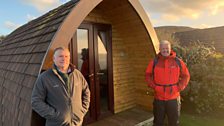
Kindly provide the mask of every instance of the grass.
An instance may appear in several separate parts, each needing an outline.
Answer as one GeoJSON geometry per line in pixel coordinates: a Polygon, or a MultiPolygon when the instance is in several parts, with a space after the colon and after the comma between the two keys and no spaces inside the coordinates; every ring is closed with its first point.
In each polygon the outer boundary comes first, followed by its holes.
{"type": "Polygon", "coordinates": [[[224,124],[224,120],[220,118],[215,118],[214,116],[208,115],[204,116],[206,115],[202,116],[195,115],[184,113],[182,113],[181,116],[180,122],[180,126],[223,126],[224,124]]]}
{"type": "MultiPolygon", "coordinates": [[[[216,116],[212,115],[206,115],[200,116],[202,115],[192,114],[193,113],[189,114],[184,112],[181,113],[180,122],[180,126],[224,126],[224,120],[220,117],[222,116],[218,116],[218,118],[216,114],[216,116]]],[[[140,126],[152,126],[152,122],[147,122],[149,123],[146,123],[140,126]]]]}

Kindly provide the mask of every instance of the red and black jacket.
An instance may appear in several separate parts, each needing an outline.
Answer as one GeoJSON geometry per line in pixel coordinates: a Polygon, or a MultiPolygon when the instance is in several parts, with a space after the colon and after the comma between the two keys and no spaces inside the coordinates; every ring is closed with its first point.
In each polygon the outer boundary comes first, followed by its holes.
{"type": "Polygon", "coordinates": [[[160,54],[157,55],[158,61],[153,70],[154,59],[150,61],[146,70],[146,80],[148,84],[148,86],[155,90],[155,99],[162,100],[170,100],[175,99],[180,96],[180,91],[184,90],[188,83],[190,79],[190,75],[188,70],[184,62],[180,59],[179,58],[180,62],[181,68],[180,68],[175,59],[176,57],[176,53],[173,51],[172,50],[170,56],[166,57],[165,57],[160,54]]]}

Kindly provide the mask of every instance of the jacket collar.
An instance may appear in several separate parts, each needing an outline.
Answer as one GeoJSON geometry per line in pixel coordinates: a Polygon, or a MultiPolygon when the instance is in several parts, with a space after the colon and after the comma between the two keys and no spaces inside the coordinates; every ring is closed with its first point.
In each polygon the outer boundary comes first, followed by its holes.
{"type": "Polygon", "coordinates": [[[172,49],[171,52],[169,56],[165,57],[160,54],[162,53],[160,53],[156,56],[160,59],[165,59],[163,60],[173,58],[177,57],[176,56],[176,51],[175,53],[172,49]]]}
{"type": "MultiPolygon", "coordinates": [[[[75,69],[75,65],[71,64],[69,64],[68,71],[67,73],[69,74],[73,72],[75,69]]],[[[54,73],[58,73],[58,71],[60,71],[56,65],[54,63],[53,66],[52,70],[54,73]]]]}

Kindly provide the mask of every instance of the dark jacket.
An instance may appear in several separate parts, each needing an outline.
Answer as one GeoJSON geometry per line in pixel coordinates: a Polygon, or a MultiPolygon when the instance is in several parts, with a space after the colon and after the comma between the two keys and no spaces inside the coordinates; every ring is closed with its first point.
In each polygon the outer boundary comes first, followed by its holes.
{"type": "Polygon", "coordinates": [[[154,61],[152,60],[150,61],[148,66],[146,70],[146,80],[148,84],[148,86],[154,89],[155,93],[155,98],[159,100],[168,100],[175,99],[180,96],[180,91],[184,90],[188,83],[190,78],[190,75],[188,70],[184,62],[180,59],[181,71],[175,59],[176,55],[176,53],[172,51],[171,52],[170,56],[166,57],[164,57],[160,54],[157,55],[158,59],[158,63],[155,66],[154,71],[154,75],[151,74],[153,74],[152,69],[153,71],[153,65],[154,61]]]}
{"type": "Polygon", "coordinates": [[[81,125],[84,116],[88,110],[90,101],[90,91],[87,82],[79,71],[75,69],[72,69],[72,71],[69,75],[70,83],[70,94],[67,90],[65,83],[55,68],[48,70],[41,74],[38,78],[35,85],[32,93],[32,97],[31,101],[32,105],[32,109],[36,111],[38,114],[46,119],[46,126],[77,126],[81,125]]]}

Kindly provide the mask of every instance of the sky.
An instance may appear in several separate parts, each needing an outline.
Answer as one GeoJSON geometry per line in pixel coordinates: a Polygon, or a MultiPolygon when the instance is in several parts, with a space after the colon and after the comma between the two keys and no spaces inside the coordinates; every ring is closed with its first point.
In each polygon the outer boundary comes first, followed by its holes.
{"type": "MultiPolygon", "coordinates": [[[[153,27],[162,26],[187,26],[195,28],[208,28],[213,27],[224,26],[224,0],[139,0],[143,6],[145,10],[148,15],[153,27]]],[[[0,0],[0,35],[7,35],[20,26],[42,15],[52,9],[70,0],[0,0]]]]}

